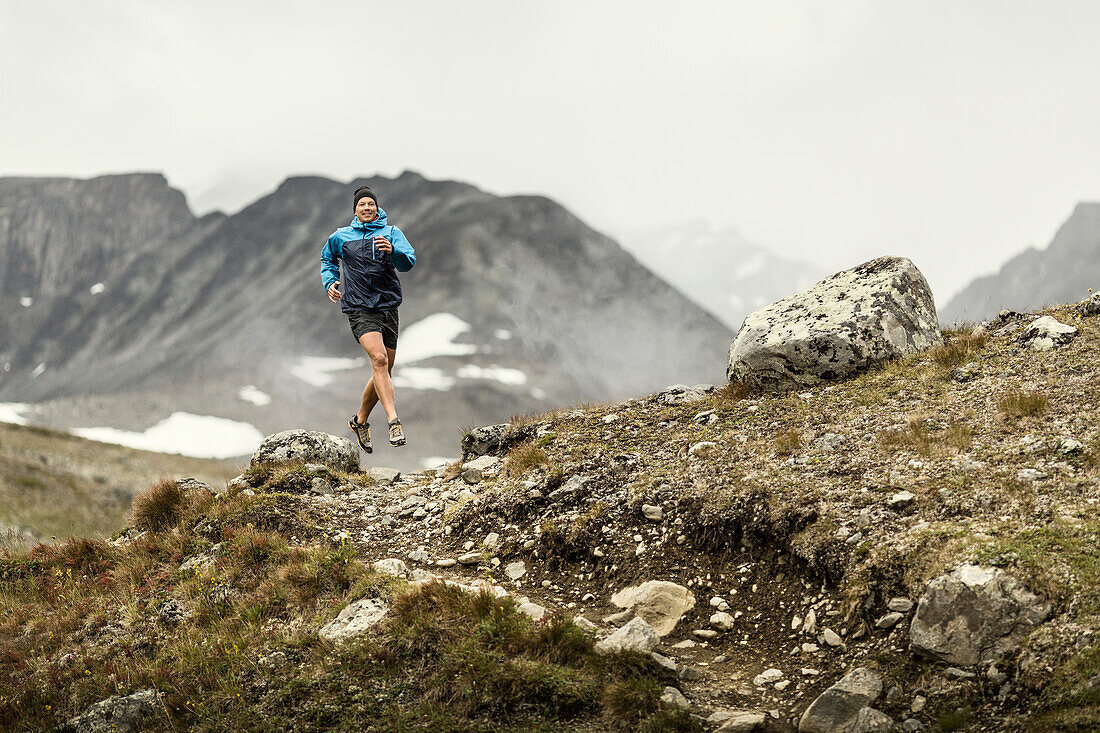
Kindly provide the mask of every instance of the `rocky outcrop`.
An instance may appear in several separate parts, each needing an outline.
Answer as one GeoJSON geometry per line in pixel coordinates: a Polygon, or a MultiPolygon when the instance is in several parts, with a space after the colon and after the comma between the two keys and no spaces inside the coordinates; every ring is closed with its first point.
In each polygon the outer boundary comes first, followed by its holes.
{"type": "Polygon", "coordinates": [[[1077,328],[1060,322],[1051,316],[1044,316],[1033,321],[1021,335],[1018,340],[1028,348],[1034,351],[1048,351],[1057,346],[1066,344],[1073,340],[1078,334],[1077,328]]]}
{"type": "Polygon", "coordinates": [[[1085,317],[1089,316],[1100,315],[1100,292],[1096,292],[1076,305],[1076,310],[1079,316],[1085,317]]]}
{"type": "Polygon", "coordinates": [[[748,315],[730,348],[727,369],[727,379],[770,390],[802,388],[855,374],[877,364],[942,343],[933,297],[925,278],[910,260],[896,257],[882,257],[836,274],[803,292],[784,299],[748,315]]]}
{"type": "Polygon", "coordinates": [[[154,689],[147,689],[125,696],[115,696],[96,703],[79,716],[70,719],[57,729],[65,733],[126,733],[138,727],[155,709],[159,701],[160,693],[154,689]]]}
{"type": "Polygon", "coordinates": [[[612,596],[611,602],[624,609],[627,613],[641,617],[652,627],[659,636],[665,636],[673,630],[683,615],[695,605],[696,599],[686,587],[667,581],[648,581],[638,586],[625,588],[612,596]]]}
{"type": "Polygon", "coordinates": [[[798,729],[799,733],[854,733],[860,721],[860,713],[876,701],[882,691],[882,681],[878,674],[864,667],[859,667],[846,674],[842,679],[824,691],[806,710],[800,720],[798,729]]]}
{"type": "Polygon", "coordinates": [[[910,642],[914,650],[953,665],[968,666],[996,660],[1005,653],[1017,647],[1050,612],[1050,606],[1042,601],[1011,576],[1002,570],[971,565],[964,565],[931,581],[919,602],[910,629],[910,642]]]}
{"type": "Polygon", "coordinates": [[[251,465],[268,462],[279,463],[289,461],[297,461],[323,464],[333,469],[348,472],[359,470],[359,457],[358,450],[349,439],[315,431],[295,429],[274,434],[265,438],[252,457],[251,465]]]}

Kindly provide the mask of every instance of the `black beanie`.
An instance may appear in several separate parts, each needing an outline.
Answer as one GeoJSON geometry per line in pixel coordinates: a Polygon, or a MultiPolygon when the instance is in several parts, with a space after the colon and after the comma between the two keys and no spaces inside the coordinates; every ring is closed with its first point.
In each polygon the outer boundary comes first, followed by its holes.
{"type": "Polygon", "coordinates": [[[367,197],[372,198],[377,206],[378,202],[377,197],[371,189],[365,185],[356,190],[354,196],[353,209],[357,207],[358,203],[362,198],[367,197]]]}

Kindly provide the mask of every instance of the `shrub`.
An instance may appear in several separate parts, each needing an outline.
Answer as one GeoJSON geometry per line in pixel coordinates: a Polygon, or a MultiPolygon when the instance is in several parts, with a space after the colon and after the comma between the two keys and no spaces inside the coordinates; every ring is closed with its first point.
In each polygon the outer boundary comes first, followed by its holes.
{"type": "Polygon", "coordinates": [[[186,506],[186,493],[174,479],[162,478],[134,498],[131,514],[131,522],[137,529],[157,532],[172,528],[181,520],[186,506]]]}
{"type": "Polygon", "coordinates": [[[752,390],[746,385],[737,381],[731,381],[717,390],[713,399],[714,404],[718,406],[731,405],[742,400],[752,397],[752,390]]]}
{"type": "Polygon", "coordinates": [[[998,410],[1006,415],[1016,417],[1024,417],[1037,415],[1044,411],[1048,403],[1048,398],[1040,392],[1033,392],[1018,390],[1012,390],[1004,395],[998,402],[998,410]]]}

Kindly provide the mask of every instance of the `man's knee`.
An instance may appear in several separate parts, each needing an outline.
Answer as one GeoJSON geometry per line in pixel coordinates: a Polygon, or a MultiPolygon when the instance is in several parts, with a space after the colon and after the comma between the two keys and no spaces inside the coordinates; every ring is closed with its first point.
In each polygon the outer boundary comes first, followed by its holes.
{"type": "Polygon", "coordinates": [[[380,352],[376,352],[368,351],[368,357],[371,363],[372,367],[375,371],[389,371],[389,362],[387,356],[384,351],[380,352]]]}

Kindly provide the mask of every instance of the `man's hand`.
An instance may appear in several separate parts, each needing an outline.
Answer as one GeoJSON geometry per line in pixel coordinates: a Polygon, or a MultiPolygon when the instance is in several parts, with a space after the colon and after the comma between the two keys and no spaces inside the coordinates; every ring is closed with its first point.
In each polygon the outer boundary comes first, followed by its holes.
{"type": "Polygon", "coordinates": [[[376,249],[385,254],[389,254],[393,252],[393,245],[386,237],[378,235],[374,237],[373,242],[376,249]]]}
{"type": "Polygon", "coordinates": [[[329,298],[332,302],[337,303],[343,298],[338,288],[340,281],[337,281],[328,288],[327,294],[329,298]]]}

